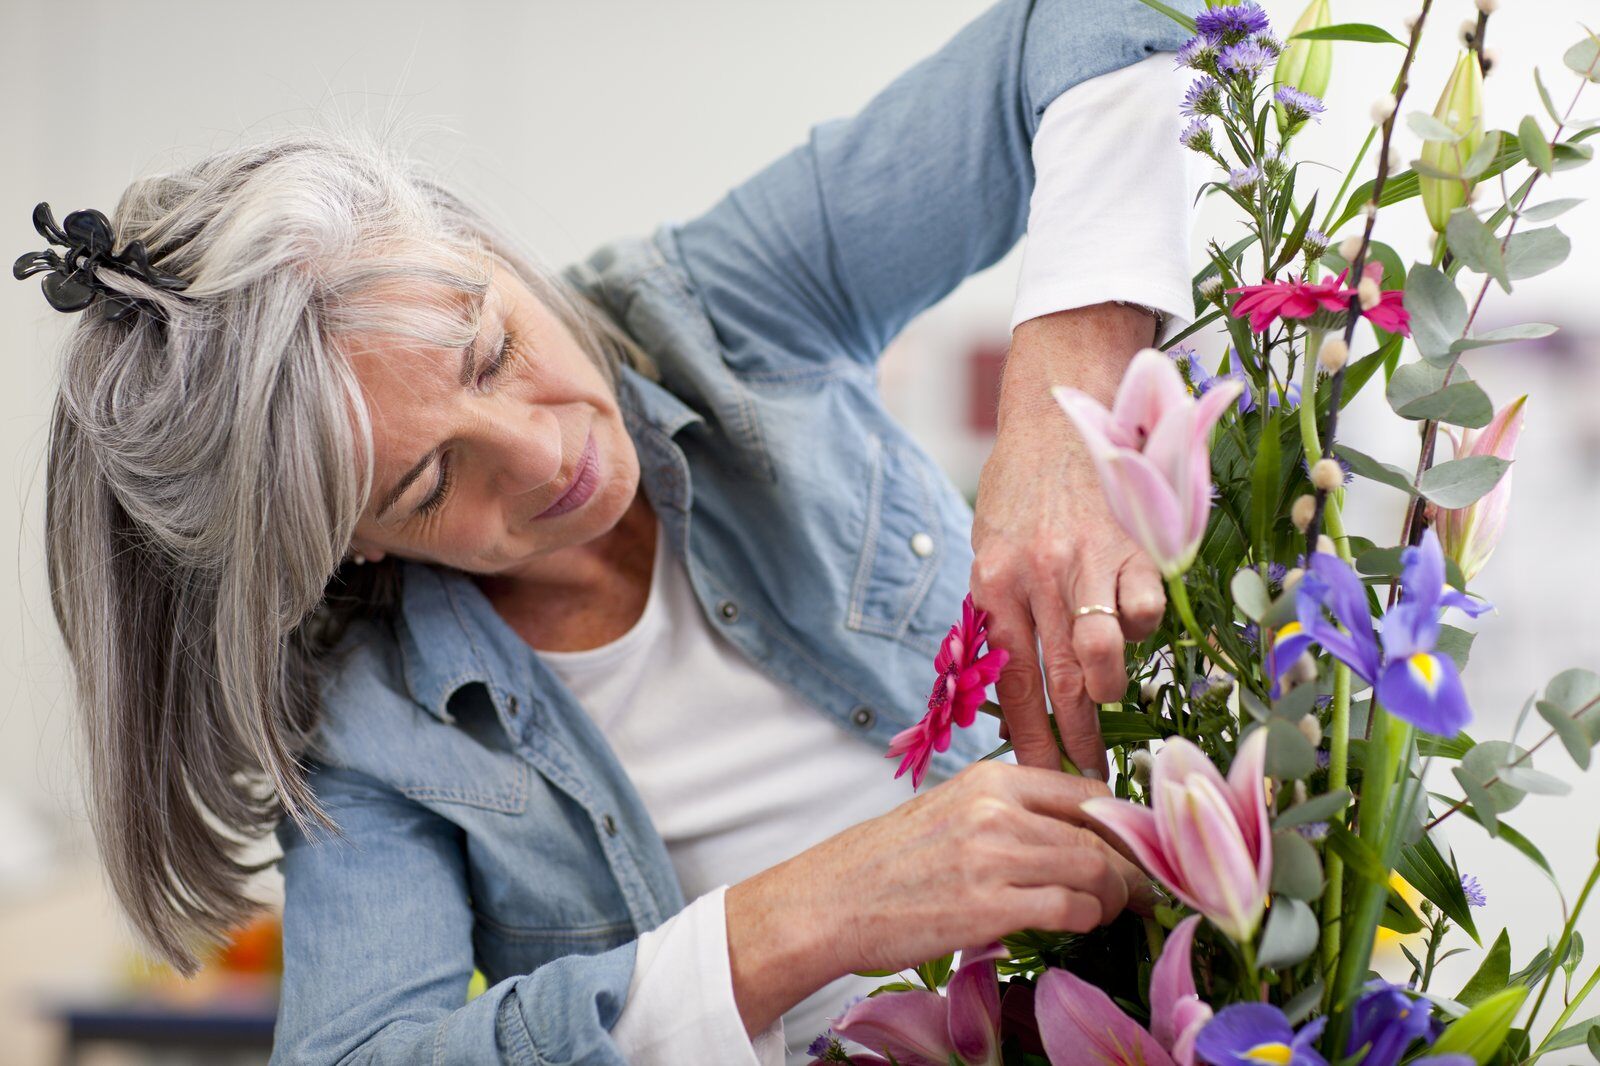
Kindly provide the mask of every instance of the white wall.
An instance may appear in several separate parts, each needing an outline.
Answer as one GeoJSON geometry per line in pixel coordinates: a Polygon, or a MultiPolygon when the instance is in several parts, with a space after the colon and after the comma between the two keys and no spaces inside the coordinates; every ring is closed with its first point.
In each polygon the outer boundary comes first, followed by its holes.
{"type": "MultiPolygon", "coordinates": [[[[39,246],[27,220],[33,203],[110,209],[126,180],[155,167],[321,114],[424,118],[437,130],[424,151],[450,163],[459,182],[490,200],[557,264],[608,238],[688,216],[805,135],[809,123],[850,112],[893,75],[935,47],[984,6],[977,0],[815,0],[802,4],[754,0],[414,3],[242,3],[85,0],[69,5],[0,0],[0,260],[39,246]]],[[[1499,401],[1524,388],[1534,394],[1518,479],[1519,513],[1481,588],[1503,607],[1479,639],[1472,685],[1483,737],[1506,729],[1524,694],[1564,665],[1600,666],[1594,600],[1600,581],[1591,551],[1599,449],[1594,433],[1597,224],[1588,206],[1562,222],[1579,246],[1566,269],[1486,300],[1483,325],[1541,318],[1562,324],[1577,341],[1567,362],[1512,348],[1491,349],[1472,365],[1499,401]]],[[[60,656],[45,590],[42,558],[43,450],[54,379],[53,347],[65,323],[29,285],[0,283],[0,343],[13,384],[0,392],[0,444],[13,459],[0,490],[0,556],[14,561],[0,609],[0,822],[7,802],[37,813],[66,850],[81,854],[82,828],[60,656]]],[[[1016,261],[1015,254],[913,325],[886,365],[886,392],[964,483],[982,460],[982,444],[944,430],[959,421],[963,399],[938,382],[971,341],[1003,334],[1016,261]]],[[[1594,6],[1587,0],[1506,0],[1490,31],[1502,64],[1489,81],[1491,121],[1505,127],[1538,106],[1528,71],[1541,65],[1564,101],[1573,86],[1559,59],[1594,6]]],[[[1366,127],[1367,103],[1389,87],[1399,49],[1346,47],[1329,101],[1338,112],[1302,138],[1299,157],[1319,161],[1301,178],[1332,189],[1366,127]]],[[[1451,834],[1493,898],[1485,926],[1511,923],[1520,950],[1551,920],[1550,896],[1538,879],[1462,825],[1451,834]]],[[[1574,889],[1589,865],[1600,815],[1600,773],[1567,800],[1531,802],[1511,819],[1542,844],[1574,889]]],[[[1466,0],[1435,0],[1427,57],[1415,68],[1413,105],[1429,110],[1454,56],[1448,41],[1472,7],[1466,0]]],[[[1347,425],[1389,459],[1410,462],[1408,435],[1367,403],[1347,425]]],[[[1414,257],[1427,254],[1415,206],[1384,214],[1379,233],[1414,257]]],[[[1388,0],[1334,0],[1337,19],[1379,21],[1398,32],[1398,12],[1417,6],[1388,0]]],[[[1395,501],[1364,487],[1359,530],[1380,539],[1396,525],[1395,501]]],[[[1555,196],[1592,196],[1600,169],[1561,174],[1555,196]]],[[[1228,214],[1208,204],[1196,233],[1215,233],[1228,214]]],[[[1300,0],[1265,4],[1283,27],[1299,12],[1300,0]]],[[[1539,765],[1566,772],[1555,751],[1539,765]]],[[[1579,113],[1600,113],[1599,93],[1579,113]]]]}

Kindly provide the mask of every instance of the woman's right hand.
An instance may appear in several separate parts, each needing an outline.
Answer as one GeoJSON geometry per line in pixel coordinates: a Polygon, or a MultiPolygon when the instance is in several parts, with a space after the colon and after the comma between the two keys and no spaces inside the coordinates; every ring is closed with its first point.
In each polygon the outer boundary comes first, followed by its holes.
{"type": "Polygon", "coordinates": [[[854,826],[779,865],[728,889],[726,900],[729,949],[735,995],[748,1031],[759,1032],[790,1006],[832,979],[857,970],[900,970],[957,949],[979,945],[1026,927],[1082,932],[1109,921],[1130,905],[1147,913],[1154,899],[1148,877],[1101,836],[1080,810],[1084,799],[1111,795],[1105,783],[1048,770],[984,761],[880,817],[854,826]]]}

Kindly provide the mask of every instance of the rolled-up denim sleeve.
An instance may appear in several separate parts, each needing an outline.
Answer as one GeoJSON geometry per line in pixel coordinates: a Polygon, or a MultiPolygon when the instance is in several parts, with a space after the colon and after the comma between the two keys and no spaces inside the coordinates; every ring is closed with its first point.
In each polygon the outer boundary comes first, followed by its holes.
{"type": "MultiPolygon", "coordinates": [[[[853,117],[818,124],[804,143],[734,189],[702,216],[674,228],[678,251],[730,356],[755,368],[785,359],[873,361],[911,318],[943,297],[967,276],[998,261],[1025,232],[1035,175],[1030,150],[1041,116],[1054,98],[1075,84],[1180,46],[1186,35],[1182,27],[1136,0],[1001,0],[956,35],[947,45],[900,76],[853,117]]],[[[1179,0],[1172,6],[1192,11],[1200,0],[1179,0]]]]}
{"type": "Polygon", "coordinates": [[[599,955],[561,957],[527,975],[505,978],[468,1003],[465,996],[473,969],[472,924],[463,841],[457,827],[370,777],[349,770],[317,767],[311,777],[317,795],[341,827],[342,835],[300,833],[288,820],[278,828],[285,888],[283,985],[271,1063],[275,1066],[360,1063],[405,1064],[624,1064],[609,1032],[623,1008],[632,974],[637,940],[599,955]]]}

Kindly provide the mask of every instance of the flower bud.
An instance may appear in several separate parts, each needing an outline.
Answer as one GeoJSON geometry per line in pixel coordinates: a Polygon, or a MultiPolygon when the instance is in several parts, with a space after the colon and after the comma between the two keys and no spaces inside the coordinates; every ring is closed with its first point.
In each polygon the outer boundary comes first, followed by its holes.
{"type": "Polygon", "coordinates": [[[1138,749],[1133,752],[1130,757],[1130,770],[1133,781],[1143,787],[1147,787],[1151,780],[1154,760],[1154,756],[1148,750],[1138,749]]]}
{"type": "Polygon", "coordinates": [[[1498,0],[1476,0],[1476,6],[1479,11],[1485,14],[1493,14],[1498,8],[1499,4],[1498,0]]]}
{"type": "Polygon", "coordinates": [[[1140,688],[1140,694],[1141,700],[1144,705],[1150,705],[1155,703],[1159,696],[1161,687],[1155,680],[1148,680],[1143,682],[1140,688]]]}
{"type": "Polygon", "coordinates": [[[1361,212],[1365,218],[1370,219],[1374,218],[1379,210],[1379,205],[1374,201],[1368,201],[1362,205],[1361,212]]]}
{"type": "Polygon", "coordinates": [[[1407,161],[1404,153],[1399,146],[1391,143],[1387,158],[1388,163],[1387,168],[1389,176],[1393,176],[1406,169],[1407,161]]]}
{"type": "Polygon", "coordinates": [[[1197,283],[1197,291],[1202,299],[1209,302],[1214,302],[1219,298],[1222,292],[1223,283],[1220,275],[1213,273],[1205,276],[1197,283]]]}
{"type": "MultiPolygon", "coordinates": [[[[1293,39],[1294,35],[1308,30],[1326,27],[1332,24],[1329,0],[1311,0],[1291,30],[1290,39],[1278,59],[1273,78],[1275,86],[1289,86],[1319,98],[1324,97],[1330,81],[1333,58],[1333,41],[1293,39]]],[[[1280,103],[1277,108],[1280,132],[1287,127],[1287,114],[1280,103]]]]}
{"type": "Polygon", "coordinates": [[[1314,748],[1320,744],[1324,734],[1317,718],[1314,714],[1306,714],[1300,718],[1296,724],[1298,729],[1306,738],[1314,748]]]}
{"type": "Polygon", "coordinates": [[[1317,666],[1314,657],[1308,652],[1302,652],[1286,673],[1283,680],[1286,689],[1291,689],[1300,685],[1315,682],[1318,676],[1317,666]]]}
{"type": "Polygon", "coordinates": [[[1327,235],[1316,229],[1310,229],[1305,233],[1302,250],[1309,264],[1319,260],[1326,251],[1329,241],[1327,235]]]}
{"type": "Polygon", "coordinates": [[[1304,576],[1304,570],[1299,567],[1294,567],[1289,569],[1286,573],[1282,583],[1282,587],[1285,592],[1292,590],[1304,576]]]}
{"type": "Polygon", "coordinates": [[[1490,48],[1486,48],[1481,51],[1482,57],[1482,72],[1484,77],[1487,77],[1494,72],[1495,66],[1499,63],[1500,54],[1497,49],[1490,48]]]}
{"type": "Polygon", "coordinates": [[[1333,555],[1337,555],[1337,548],[1332,538],[1326,534],[1319,534],[1316,547],[1316,551],[1323,554],[1333,555]]]}
{"type": "Polygon", "coordinates": [[[1349,355],[1349,347],[1341,337],[1333,337],[1324,343],[1318,354],[1318,362],[1322,369],[1330,374],[1336,373],[1346,365],[1349,355]]]}
{"type": "Polygon", "coordinates": [[[1343,472],[1337,461],[1330,458],[1322,458],[1311,468],[1311,480],[1314,487],[1323,492],[1332,492],[1343,485],[1343,472]]]}
{"type": "MultiPolygon", "coordinates": [[[[1482,89],[1482,73],[1476,56],[1470,51],[1463,51],[1435,107],[1432,117],[1465,136],[1457,143],[1427,140],[1422,143],[1420,160],[1430,167],[1448,173],[1459,173],[1484,139],[1482,89]]],[[[1475,183],[1464,179],[1441,179],[1419,174],[1420,193],[1428,219],[1436,232],[1443,233],[1446,229],[1451,212],[1467,202],[1467,191],[1475,183]]]]}
{"type": "Polygon", "coordinates": [[[1381,303],[1382,291],[1376,280],[1371,277],[1363,277],[1358,286],[1358,295],[1362,311],[1369,311],[1381,303]]]}
{"type": "Polygon", "coordinates": [[[1299,497],[1291,507],[1291,520],[1296,529],[1303,533],[1308,529],[1315,514],[1316,501],[1314,496],[1307,494],[1299,497]]]}
{"type": "Polygon", "coordinates": [[[1370,110],[1372,121],[1375,125],[1380,125],[1388,120],[1394,113],[1397,107],[1397,101],[1395,95],[1391,93],[1387,93],[1374,101],[1370,110]]]}
{"type": "Polygon", "coordinates": [[[1362,236],[1357,235],[1347,238],[1340,243],[1338,250],[1341,257],[1348,263],[1352,263],[1360,252],[1364,242],[1362,236]]]}
{"type": "Polygon", "coordinates": [[[1308,797],[1308,790],[1303,780],[1294,780],[1291,790],[1292,802],[1296,805],[1305,803],[1308,797]]]}
{"type": "Polygon", "coordinates": [[[1461,23],[1458,33],[1458,40],[1463,48],[1471,48],[1477,29],[1477,19],[1467,19],[1461,23]]]}

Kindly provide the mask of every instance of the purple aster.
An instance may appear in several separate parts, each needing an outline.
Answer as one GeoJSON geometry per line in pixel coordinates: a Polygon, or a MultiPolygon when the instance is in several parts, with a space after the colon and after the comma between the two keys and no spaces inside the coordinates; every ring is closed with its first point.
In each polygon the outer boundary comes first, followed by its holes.
{"type": "Polygon", "coordinates": [[[1253,164],[1244,168],[1234,168],[1230,170],[1229,185],[1233,190],[1247,194],[1253,191],[1262,178],[1262,173],[1258,165],[1253,164]]]}
{"type": "Polygon", "coordinates": [[[1179,140],[1182,145],[1193,150],[1209,154],[1212,147],[1212,137],[1209,125],[1204,118],[1194,118],[1180,134],[1179,140]]]}
{"type": "Polygon", "coordinates": [[[1252,35],[1268,32],[1270,28],[1270,16],[1254,1],[1213,8],[1200,12],[1195,19],[1197,32],[1215,43],[1227,45],[1234,43],[1252,35]]]}
{"type": "Polygon", "coordinates": [[[1215,49],[1211,42],[1203,36],[1195,36],[1186,41],[1178,50],[1175,56],[1177,66],[1209,72],[1215,69],[1215,49]]]}
{"type": "Polygon", "coordinates": [[[1324,103],[1320,98],[1289,85],[1285,85],[1280,87],[1274,95],[1275,100],[1284,107],[1290,125],[1295,126],[1309,119],[1317,118],[1326,111],[1324,103]]]}
{"type": "Polygon", "coordinates": [[[1471,907],[1486,907],[1487,899],[1482,886],[1477,877],[1470,875],[1462,875],[1460,881],[1466,900],[1471,907]]]}
{"type": "Polygon", "coordinates": [[[1331,767],[1331,754],[1328,750],[1319,748],[1315,754],[1315,758],[1317,769],[1326,770],[1331,767]]]}
{"type": "Polygon", "coordinates": [[[1281,588],[1288,572],[1288,567],[1284,564],[1276,562],[1269,562],[1267,570],[1267,580],[1270,585],[1275,585],[1281,588]]]}
{"type": "Polygon", "coordinates": [[[1263,69],[1275,60],[1275,54],[1259,42],[1252,39],[1224,47],[1218,55],[1216,63],[1219,73],[1253,81],[1259,76],[1263,69]]]}
{"type": "Polygon", "coordinates": [[[1302,248],[1304,254],[1309,262],[1320,259],[1330,243],[1329,237],[1320,230],[1310,229],[1305,235],[1302,248]]]}
{"type": "Polygon", "coordinates": [[[1221,89],[1219,82],[1208,75],[1203,75],[1192,83],[1186,93],[1180,113],[1185,116],[1206,115],[1221,115],[1220,99],[1221,89]]]}

